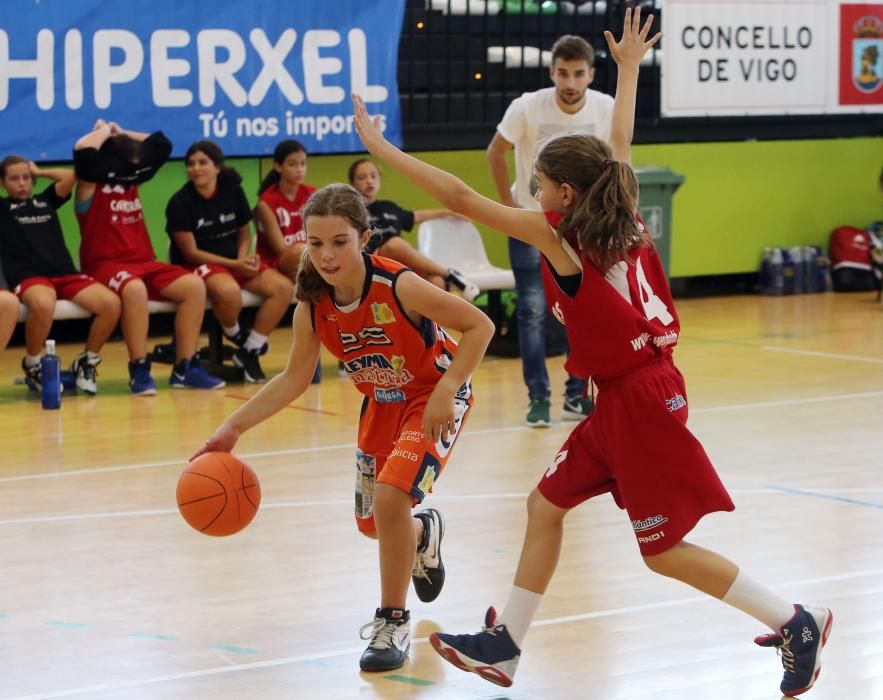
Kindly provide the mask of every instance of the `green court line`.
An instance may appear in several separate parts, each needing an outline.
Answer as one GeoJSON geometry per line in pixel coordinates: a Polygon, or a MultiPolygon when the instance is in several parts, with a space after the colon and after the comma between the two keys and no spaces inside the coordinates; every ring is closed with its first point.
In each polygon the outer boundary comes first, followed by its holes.
{"type": "Polygon", "coordinates": [[[211,647],[223,651],[227,651],[240,654],[256,655],[259,653],[257,649],[248,648],[225,644],[218,644],[211,647]]]}
{"type": "Polygon", "coordinates": [[[44,623],[51,626],[61,627],[71,629],[83,629],[88,627],[88,625],[83,623],[66,622],[66,621],[51,620],[44,623]]]}
{"type": "Polygon", "coordinates": [[[127,636],[138,638],[150,639],[164,641],[171,641],[177,638],[171,635],[167,635],[143,632],[132,632],[127,636]]]}
{"type": "Polygon", "coordinates": [[[415,678],[392,674],[394,675],[390,675],[384,676],[385,679],[420,686],[429,686],[434,684],[434,682],[422,679],[415,678]]]}

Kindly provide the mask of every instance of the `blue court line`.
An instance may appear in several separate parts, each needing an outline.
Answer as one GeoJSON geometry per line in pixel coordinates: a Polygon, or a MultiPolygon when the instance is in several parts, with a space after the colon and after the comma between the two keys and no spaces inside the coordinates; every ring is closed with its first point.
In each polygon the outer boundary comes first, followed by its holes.
{"type": "Polygon", "coordinates": [[[806,496],[837,501],[881,509],[883,509],[883,503],[876,502],[831,495],[817,492],[780,486],[768,485],[767,488],[793,494],[806,496]]]}
{"type": "Polygon", "coordinates": [[[248,648],[225,644],[218,644],[211,647],[211,648],[219,650],[242,654],[255,655],[259,653],[257,649],[248,648]]]}
{"type": "Polygon", "coordinates": [[[131,632],[127,636],[137,638],[150,639],[164,641],[171,641],[177,638],[171,635],[167,635],[143,632],[131,632]]]}
{"type": "Polygon", "coordinates": [[[88,627],[88,625],[83,623],[65,622],[67,621],[50,620],[45,623],[46,625],[74,629],[83,629],[88,627]]]}

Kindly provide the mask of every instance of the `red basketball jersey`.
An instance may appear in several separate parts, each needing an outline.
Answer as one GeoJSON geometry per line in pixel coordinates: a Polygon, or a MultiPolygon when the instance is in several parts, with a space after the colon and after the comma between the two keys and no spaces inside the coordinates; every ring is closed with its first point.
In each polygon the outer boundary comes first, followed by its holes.
{"type": "MultiPolygon", "coordinates": [[[[604,276],[586,256],[580,256],[583,271],[580,284],[575,296],[568,295],[562,288],[547,261],[543,258],[542,273],[549,311],[565,326],[569,347],[566,369],[573,375],[603,379],[618,376],[656,356],[670,354],[679,337],[680,327],[665,274],[656,251],[652,246],[641,244],[630,250],[629,260],[617,263],[604,276]]],[[[643,222],[637,218],[637,225],[643,228],[643,222]]],[[[556,217],[547,215],[552,224],[556,217]]]]}
{"type": "MultiPolygon", "coordinates": [[[[274,214],[286,245],[290,246],[296,243],[306,243],[306,237],[302,216],[304,205],[316,188],[302,183],[297,189],[294,200],[290,199],[279,190],[278,185],[272,185],[260,195],[260,200],[268,205],[274,214]]],[[[258,235],[256,250],[263,260],[272,260],[276,257],[268,245],[264,237],[258,235]]]]}
{"type": "Polygon", "coordinates": [[[86,271],[105,262],[128,263],[141,263],[155,260],[155,256],[146,226],[136,184],[128,186],[107,184],[99,185],[95,188],[88,210],[77,213],[82,239],[80,250],[81,270],[86,271]]]}
{"type": "Polygon", "coordinates": [[[432,319],[424,318],[420,325],[415,325],[405,313],[396,294],[396,283],[401,274],[410,270],[397,262],[378,256],[364,255],[366,270],[365,288],[360,299],[343,308],[337,306],[327,293],[312,309],[313,326],[321,341],[335,357],[342,361],[349,377],[359,391],[379,403],[401,402],[431,392],[450,363],[458,345],[432,319]]]}

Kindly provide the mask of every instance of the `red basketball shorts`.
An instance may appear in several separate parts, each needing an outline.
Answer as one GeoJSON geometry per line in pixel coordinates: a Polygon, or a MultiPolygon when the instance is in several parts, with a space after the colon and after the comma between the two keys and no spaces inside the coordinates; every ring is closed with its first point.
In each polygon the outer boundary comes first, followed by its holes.
{"type": "Polygon", "coordinates": [[[46,286],[55,289],[57,299],[71,300],[84,289],[99,282],[87,274],[73,274],[56,277],[29,277],[16,286],[14,291],[20,301],[28,289],[34,286],[46,286]]]}
{"type": "MultiPolygon", "coordinates": [[[[214,263],[206,263],[193,268],[193,272],[205,280],[217,274],[226,274],[232,276],[240,287],[244,287],[252,280],[257,278],[255,277],[247,278],[236,273],[222,265],[214,263]]],[[[261,262],[259,268],[258,274],[271,267],[267,263],[261,262]]]]}
{"type": "Polygon", "coordinates": [[[140,279],[145,283],[150,300],[162,300],[161,291],[166,287],[184,275],[192,274],[186,268],[176,265],[153,261],[136,263],[122,263],[110,262],[102,263],[89,270],[90,274],[118,294],[121,294],[126,285],[136,279],[140,279]]]}
{"type": "Polygon", "coordinates": [[[538,487],[544,497],[561,508],[571,508],[599,494],[610,492],[618,505],[627,510],[642,556],[660,554],[680,542],[703,516],[714,511],[733,511],[734,505],[700,443],[686,427],[688,408],[683,377],[667,356],[653,360],[621,378],[600,383],[594,413],[576,427],[542,477],[538,487]]]}
{"type": "MultiPolygon", "coordinates": [[[[432,444],[426,442],[423,427],[423,416],[429,394],[407,401],[380,402],[375,399],[366,399],[359,426],[356,460],[355,516],[360,532],[371,533],[375,531],[373,515],[375,483],[389,484],[411,495],[413,505],[420,503],[431,490],[446,464],[474,401],[471,386],[468,382],[458,393],[454,400],[455,416],[455,431],[445,440],[439,440],[432,444]]],[[[395,397],[387,392],[399,390],[378,389],[387,400],[395,397]]]]}

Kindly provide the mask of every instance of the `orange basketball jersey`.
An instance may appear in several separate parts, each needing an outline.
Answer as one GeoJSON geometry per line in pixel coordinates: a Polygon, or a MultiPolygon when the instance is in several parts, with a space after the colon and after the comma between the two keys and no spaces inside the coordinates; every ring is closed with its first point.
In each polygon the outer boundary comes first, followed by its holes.
{"type": "Polygon", "coordinates": [[[411,269],[386,258],[365,254],[366,280],[361,298],[346,307],[338,307],[327,293],[312,309],[313,327],[325,347],[343,363],[349,377],[359,391],[379,403],[392,403],[406,401],[432,391],[453,358],[458,344],[433,321],[425,317],[420,325],[414,324],[404,311],[396,294],[396,283],[400,275],[411,269]]]}

